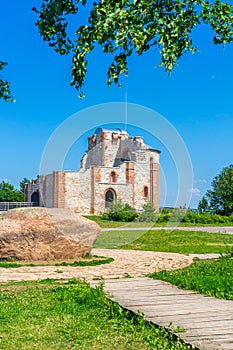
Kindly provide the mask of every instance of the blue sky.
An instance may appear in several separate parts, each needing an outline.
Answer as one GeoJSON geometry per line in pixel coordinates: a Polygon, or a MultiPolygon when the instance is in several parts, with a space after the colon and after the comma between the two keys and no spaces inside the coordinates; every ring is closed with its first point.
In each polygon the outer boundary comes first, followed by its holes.
{"type": "MultiPolygon", "coordinates": [[[[34,178],[38,174],[42,153],[48,140],[55,129],[70,116],[78,112],[96,105],[125,101],[125,95],[127,91],[128,103],[141,105],[158,112],[172,124],[182,138],[190,154],[194,173],[193,192],[191,207],[196,207],[199,200],[210,186],[211,180],[226,166],[232,163],[233,97],[233,71],[232,67],[233,43],[223,48],[212,44],[212,32],[208,27],[204,26],[194,30],[193,39],[199,50],[195,55],[187,54],[182,58],[169,78],[163,68],[159,68],[159,54],[152,51],[141,57],[131,57],[128,77],[122,79],[123,86],[120,90],[114,86],[108,88],[106,84],[107,65],[111,60],[98,49],[90,56],[86,81],[84,89],[85,99],[78,99],[76,90],[69,86],[70,76],[71,56],[60,57],[40,38],[35,24],[36,16],[30,9],[35,5],[39,7],[40,0],[12,1],[2,3],[0,19],[0,44],[1,50],[0,59],[8,62],[8,67],[2,72],[2,76],[10,81],[12,90],[17,101],[13,104],[0,102],[0,150],[0,178],[5,179],[17,186],[23,177],[34,178]]],[[[165,146],[145,133],[145,141],[154,147],[162,149],[161,163],[167,187],[165,205],[173,205],[177,186],[174,166],[171,157],[165,146]]],[[[78,169],[81,156],[87,147],[85,134],[71,149],[64,163],[65,169],[78,169]]],[[[93,128],[98,122],[98,116],[93,115],[93,128]]],[[[156,128],[155,122],[152,118],[151,125],[156,128]]],[[[116,122],[109,116],[109,123],[116,122]]],[[[79,122],[83,123],[82,117],[79,122]]]]}

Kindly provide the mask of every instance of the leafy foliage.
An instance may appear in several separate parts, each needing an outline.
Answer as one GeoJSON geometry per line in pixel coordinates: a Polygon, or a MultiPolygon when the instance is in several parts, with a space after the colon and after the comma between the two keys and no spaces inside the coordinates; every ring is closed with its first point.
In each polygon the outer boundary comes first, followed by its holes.
{"type": "Polygon", "coordinates": [[[199,201],[198,205],[198,209],[199,213],[203,213],[208,211],[209,207],[209,205],[208,201],[205,196],[199,201]]]}
{"type": "Polygon", "coordinates": [[[26,183],[30,183],[30,180],[28,178],[24,177],[22,181],[21,181],[19,185],[20,186],[20,190],[24,195],[24,186],[26,183]]]}
{"type": "MultiPolygon", "coordinates": [[[[168,222],[173,225],[184,224],[184,226],[205,225],[217,225],[221,226],[224,225],[233,226],[233,213],[228,216],[218,214],[214,214],[211,210],[206,211],[201,213],[190,210],[178,209],[165,209],[158,213],[154,212],[154,207],[153,209],[150,205],[146,205],[145,209],[141,214],[137,213],[137,216],[134,222],[127,224],[128,227],[151,227],[152,224],[155,227],[161,227],[166,226],[168,222]]],[[[125,226],[125,223],[122,221],[113,221],[113,219],[110,219],[108,213],[104,213],[103,215],[99,216],[87,216],[87,218],[93,220],[99,224],[103,228],[115,228],[125,226]]]]}
{"type": "Polygon", "coordinates": [[[212,184],[212,190],[207,191],[207,196],[210,202],[210,208],[214,210],[216,213],[220,213],[224,215],[229,215],[233,213],[233,164],[230,165],[230,166],[223,168],[219,175],[216,176],[213,180],[211,186],[212,184]]]}
{"type": "Polygon", "coordinates": [[[176,224],[178,223],[199,224],[216,224],[214,225],[223,224],[231,225],[233,224],[232,217],[228,216],[220,215],[211,213],[209,209],[207,210],[209,211],[203,211],[199,213],[197,212],[193,212],[192,210],[176,209],[164,209],[162,211],[157,219],[156,223],[161,224],[168,223],[168,222],[176,224]]]}
{"type": "Polygon", "coordinates": [[[0,202],[20,202],[24,201],[24,196],[22,192],[14,188],[14,186],[8,182],[2,181],[0,184],[0,202]]]}
{"type": "Polygon", "coordinates": [[[128,222],[133,221],[138,215],[135,210],[136,209],[132,208],[129,204],[125,204],[120,200],[116,200],[118,201],[113,202],[108,209],[108,211],[102,215],[102,218],[109,220],[117,221],[128,222]]]}
{"type": "MultiPolygon", "coordinates": [[[[6,102],[10,101],[13,102],[14,102],[14,100],[11,94],[10,89],[9,82],[4,80],[0,77],[0,99],[2,99],[6,102]]],[[[4,68],[7,64],[8,63],[4,62],[0,61],[0,71],[4,69],[4,68]]]]}
{"type": "Polygon", "coordinates": [[[193,213],[192,211],[188,210],[182,220],[183,223],[198,224],[210,224],[219,225],[223,224],[232,225],[233,223],[232,217],[230,216],[225,216],[216,214],[212,214],[208,212],[198,213],[193,213]]]}
{"type": "Polygon", "coordinates": [[[41,36],[61,55],[67,54],[72,51],[73,55],[72,78],[71,85],[74,85],[82,97],[82,88],[87,70],[88,54],[93,51],[97,44],[101,45],[103,52],[113,55],[113,60],[108,69],[108,85],[119,82],[119,75],[128,73],[128,58],[134,54],[141,55],[152,48],[159,51],[161,58],[160,64],[169,74],[180,58],[185,53],[190,51],[194,53],[197,49],[193,45],[191,36],[193,28],[202,23],[209,24],[214,31],[213,44],[225,44],[233,41],[233,6],[226,2],[218,0],[213,1],[195,0],[166,0],[162,1],[146,0],[102,0],[93,3],[87,22],[77,28],[75,40],[70,39],[67,32],[68,16],[77,14],[80,5],[86,6],[86,0],[44,0],[40,9],[33,8],[38,13],[39,17],[37,24],[41,36]]]}
{"type": "Polygon", "coordinates": [[[204,294],[215,297],[224,299],[228,299],[233,300],[233,277],[232,273],[233,265],[233,258],[229,255],[227,256],[223,256],[218,259],[204,260],[197,260],[191,265],[185,268],[179,270],[171,271],[163,271],[148,275],[155,279],[160,279],[171,283],[176,285],[181,288],[195,290],[204,294]]]}
{"type": "Polygon", "coordinates": [[[153,205],[154,204],[149,201],[148,201],[144,204],[142,213],[139,215],[138,220],[138,221],[143,222],[156,222],[156,221],[158,218],[158,214],[157,214],[153,205]]]}

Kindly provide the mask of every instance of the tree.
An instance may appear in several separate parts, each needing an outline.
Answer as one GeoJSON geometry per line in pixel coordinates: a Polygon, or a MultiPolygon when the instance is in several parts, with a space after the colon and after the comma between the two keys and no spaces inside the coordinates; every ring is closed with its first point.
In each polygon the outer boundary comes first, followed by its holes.
{"type": "Polygon", "coordinates": [[[233,6],[226,2],[218,0],[213,1],[197,0],[165,0],[161,1],[149,0],[102,0],[93,3],[87,22],[77,28],[74,39],[69,36],[67,31],[69,15],[77,15],[80,5],[87,6],[86,0],[43,0],[40,9],[32,8],[39,16],[37,23],[40,34],[44,40],[60,54],[63,55],[73,52],[72,83],[79,92],[79,97],[83,96],[82,89],[87,70],[88,54],[93,51],[97,43],[101,46],[104,52],[113,55],[113,60],[108,69],[108,85],[114,83],[118,84],[120,74],[128,74],[128,58],[134,54],[141,55],[151,48],[158,49],[161,56],[161,64],[169,74],[180,58],[185,53],[191,51],[193,54],[196,50],[192,43],[192,31],[194,27],[202,23],[210,25],[214,32],[213,44],[225,44],[233,41],[233,6]]]}
{"type": "Polygon", "coordinates": [[[14,186],[8,182],[2,181],[0,184],[0,202],[21,202],[24,200],[24,196],[22,192],[14,188],[14,186]]]}
{"type": "Polygon", "coordinates": [[[111,203],[107,211],[102,216],[103,220],[104,219],[115,221],[129,222],[134,220],[138,215],[135,210],[134,208],[133,208],[128,204],[123,203],[121,199],[120,199],[111,203]]]}
{"type": "Polygon", "coordinates": [[[20,192],[24,194],[24,186],[26,183],[30,183],[31,182],[28,178],[24,177],[22,181],[21,181],[19,185],[20,187],[20,192]]]}
{"type": "MultiPolygon", "coordinates": [[[[39,18],[36,24],[43,39],[61,55],[73,53],[72,79],[71,83],[79,92],[79,97],[83,97],[82,89],[87,70],[87,61],[88,55],[98,43],[105,53],[113,54],[113,61],[108,70],[108,85],[114,83],[118,84],[120,75],[128,73],[128,58],[134,54],[141,55],[151,48],[158,49],[161,56],[161,64],[169,74],[180,58],[185,53],[190,51],[194,53],[196,49],[192,44],[191,34],[194,27],[202,23],[209,24],[214,31],[213,44],[225,44],[233,41],[233,6],[227,2],[219,0],[212,1],[200,0],[117,0],[101,0],[92,4],[87,22],[77,28],[74,39],[69,38],[67,27],[69,16],[78,14],[79,6],[87,6],[87,0],[43,0],[39,10],[33,7],[39,18]]],[[[8,82],[0,78],[0,99],[14,102],[8,82]]],[[[0,71],[6,66],[6,62],[0,61],[0,71]]]]}
{"type": "Polygon", "coordinates": [[[151,201],[146,201],[146,202],[143,206],[143,210],[141,214],[140,215],[138,220],[142,222],[156,222],[157,218],[158,220],[158,215],[155,210],[153,203],[149,202],[151,201]]]}
{"type": "Polygon", "coordinates": [[[216,176],[213,180],[211,184],[212,188],[212,190],[207,191],[206,195],[210,202],[210,209],[212,209],[217,213],[219,213],[225,215],[229,215],[233,213],[233,164],[230,165],[230,166],[223,168],[219,175],[216,176]]]}
{"type": "Polygon", "coordinates": [[[208,200],[207,200],[205,196],[199,201],[198,205],[198,209],[199,213],[203,213],[207,211],[209,208],[208,200]]]}

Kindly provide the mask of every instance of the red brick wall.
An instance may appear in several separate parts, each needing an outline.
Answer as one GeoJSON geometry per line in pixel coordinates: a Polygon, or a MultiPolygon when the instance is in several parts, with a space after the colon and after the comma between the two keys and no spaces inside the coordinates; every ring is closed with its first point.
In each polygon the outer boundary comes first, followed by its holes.
{"type": "Polygon", "coordinates": [[[91,203],[90,210],[91,214],[94,214],[95,212],[95,191],[96,175],[96,170],[99,168],[93,167],[91,169],[91,203]]]}
{"type": "Polygon", "coordinates": [[[30,201],[28,199],[28,183],[25,183],[24,188],[24,201],[26,202],[30,201]]]}
{"type": "Polygon", "coordinates": [[[133,193],[132,196],[132,205],[134,208],[135,202],[135,166],[134,162],[127,162],[126,165],[126,180],[127,182],[132,184],[133,193]]]}
{"type": "Polygon", "coordinates": [[[65,191],[66,193],[65,186],[65,172],[63,171],[54,171],[53,174],[53,207],[58,208],[65,208],[65,191]]]}
{"type": "Polygon", "coordinates": [[[150,163],[150,200],[153,204],[156,210],[160,209],[159,208],[158,197],[158,193],[159,175],[159,164],[153,162],[153,158],[151,158],[150,163]]]}

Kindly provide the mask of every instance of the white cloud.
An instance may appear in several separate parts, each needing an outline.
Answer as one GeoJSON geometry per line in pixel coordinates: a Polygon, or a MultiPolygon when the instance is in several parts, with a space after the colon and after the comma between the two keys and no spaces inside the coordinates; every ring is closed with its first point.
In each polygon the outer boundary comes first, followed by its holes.
{"type": "Polygon", "coordinates": [[[207,180],[203,179],[197,179],[199,180],[194,180],[194,183],[205,184],[207,183],[207,180]]]}
{"type": "Polygon", "coordinates": [[[189,189],[190,190],[188,191],[196,196],[200,196],[201,191],[197,188],[193,188],[189,189]]]}

